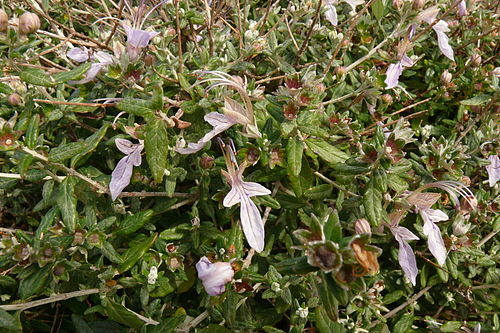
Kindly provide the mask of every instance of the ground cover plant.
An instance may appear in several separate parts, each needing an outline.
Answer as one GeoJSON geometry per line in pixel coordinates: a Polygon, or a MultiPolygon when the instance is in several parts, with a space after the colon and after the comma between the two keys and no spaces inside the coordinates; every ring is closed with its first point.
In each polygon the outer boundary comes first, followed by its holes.
{"type": "Polygon", "coordinates": [[[217,0],[150,1],[114,0],[20,0],[0,2],[0,233],[0,332],[21,332],[499,332],[499,183],[499,6],[497,1],[391,0],[217,0]]]}

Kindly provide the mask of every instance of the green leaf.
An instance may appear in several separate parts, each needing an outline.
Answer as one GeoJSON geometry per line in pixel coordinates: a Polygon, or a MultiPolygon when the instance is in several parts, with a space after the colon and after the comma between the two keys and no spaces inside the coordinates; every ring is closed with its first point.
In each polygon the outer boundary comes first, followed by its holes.
{"type": "Polygon", "coordinates": [[[106,315],[111,319],[117,322],[132,328],[138,329],[144,325],[144,322],[137,317],[137,316],[122,305],[112,301],[108,298],[102,302],[104,306],[106,315]]]}
{"type": "Polygon", "coordinates": [[[40,120],[40,116],[39,114],[35,114],[30,120],[28,126],[25,137],[25,143],[28,148],[33,149],[35,148],[37,142],[39,130],[40,120]]]}
{"type": "Polygon", "coordinates": [[[313,152],[319,156],[324,160],[329,163],[333,164],[342,163],[349,158],[348,154],[336,148],[323,140],[318,139],[309,138],[305,140],[306,144],[313,152]]]}
{"type": "Polygon", "coordinates": [[[383,193],[387,192],[388,185],[388,181],[386,171],[382,169],[378,169],[373,171],[373,178],[374,185],[379,191],[383,193]]]}
{"type": "Polygon", "coordinates": [[[326,279],[325,273],[321,272],[320,274],[322,282],[317,283],[317,288],[322,304],[324,307],[325,312],[330,320],[334,321],[338,321],[338,302],[333,293],[330,289],[326,279]]]}
{"type": "Polygon", "coordinates": [[[198,331],[198,333],[231,333],[231,331],[224,327],[217,324],[209,324],[208,326],[198,331]]]}
{"type": "Polygon", "coordinates": [[[367,186],[367,188],[363,197],[363,204],[365,211],[366,216],[369,221],[373,226],[377,226],[380,224],[382,217],[382,213],[383,209],[382,204],[382,192],[375,187],[373,182],[370,182],[367,186]]]}
{"type": "Polygon", "coordinates": [[[72,177],[67,177],[59,186],[59,192],[57,196],[57,204],[60,210],[62,219],[63,219],[66,228],[69,233],[74,232],[77,218],[77,213],[76,209],[77,201],[76,197],[74,193],[74,183],[72,177]]]}
{"type": "Polygon", "coordinates": [[[315,309],[316,326],[320,333],[345,333],[347,332],[343,325],[337,322],[330,319],[327,314],[325,310],[324,306],[320,306],[315,309]]]}
{"type": "Polygon", "coordinates": [[[384,14],[386,4],[386,0],[376,0],[372,5],[371,9],[376,19],[380,21],[384,14]]]}
{"type": "Polygon", "coordinates": [[[443,332],[458,332],[460,329],[462,325],[462,322],[458,321],[449,321],[440,327],[440,331],[443,332]]]}
{"type": "Polygon", "coordinates": [[[149,122],[146,126],[145,145],[146,157],[154,179],[157,183],[161,183],[163,178],[165,169],[167,168],[168,148],[168,136],[167,127],[164,121],[160,119],[155,118],[149,122]]]}
{"type": "Polygon", "coordinates": [[[141,242],[128,249],[122,254],[123,262],[120,266],[118,270],[121,274],[133,267],[138,260],[142,258],[142,257],[149,249],[153,245],[159,235],[156,232],[155,234],[141,242]]]}
{"type": "Polygon", "coordinates": [[[112,262],[117,264],[121,264],[123,263],[123,259],[122,258],[114,248],[112,244],[106,241],[103,241],[102,244],[101,250],[102,254],[112,262]]]}
{"type": "Polygon", "coordinates": [[[76,333],[95,333],[87,323],[82,318],[82,317],[75,314],[72,314],[71,317],[72,322],[76,330],[76,333]]]}
{"type": "Polygon", "coordinates": [[[17,319],[6,311],[0,308],[0,329],[2,329],[2,332],[22,332],[22,326],[19,320],[17,319]]]}
{"type": "Polygon", "coordinates": [[[177,331],[176,329],[179,325],[183,323],[185,319],[185,316],[174,316],[176,317],[172,317],[165,319],[163,319],[160,324],[156,325],[152,325],[148,326],[148,333],[174,333],[177,331]]]}
{"type": "Polygon", "coordinates": [[[70,80],[74,80],[80,78],[83,74],[87,72],[91,66],[91,63],[85,63],[69,71],[62,72],[52,75],[53,80],[57,83],[64,83],[70,80]]]}
{"type": "Polygon", "coordinates": [[[4,94],[9,95],[13,93],[15,92],[13,91],[11,87],[4,83],[0,83],[0,93],[4,94]]]}
{"type": "Polygon", "coordinates": [[[41,235],[47,231],[48,229],[53,223],[55,219],[59,214],[59,209],[57,206],[53,206],[42,218],[40,224],[37,229],[35,234],[36,238],[36,239],[40,239],[41,235]]]}
{"type": "Polygon", "coordinates": [[[118,109],[127,113],[143,117],[151,116],[153,114],[154,110],[150,108],[151,103],[149,101],[127,97],[119,102],[117,105],[118,109]]]}
{"type": "Polygon", "coordinates": [[[138,230],[154,216],[154,210],[150,209],[135,214],[127,216],[122,222],[119,227],[115,232],[116,234],[120,234],[124,235],[133,233],[138,230]]]}
{"type": "Polygon", "coordinates": [[[305,197],[312,200],[319,200],[324,199],[330,196],[332,192],[333,188],[333,186],[329,184],[322,184],[310,188],[305,191],[304,194],[305,197]]]}
{"type": "Polygon", "coordinates": [[[414,317],[413,313],[404,313],[399,319],[394,326],[392,332],[395,333],[408,333],[410,330],[413,323],[414,317]]]}
{"type": "Polygon", "coordinates": [[[311,188],[313,181],[313,176],[312,171],[307,160],[305,156],[303,156],[302,167],[299,176],[289,175],[290,181],[294,192],[297,197],[301,197],[306,189],[311,188]]]}
{"type": "Polygon", "coordinates": [[[49,151],[48,157],[49,161],[57,163],[73,157],[74,156],[80,153],[86,149],[86,144],[82,141],[77,141],[79,142],[74,142],[62,145],[54,148],[49,151]]]}
{"type": "Polygon", "coordinates": [[[294,176],[298,176],[300,173],[302,165],[302,159],[304,147],[304,144],[297,136],[290,139],[286,147],[286,152],[288,168],[289,172],[294,176]]]}
{"type": "Polygon", "coordinates": [[[110,125],[110,122],[104,122],[100,129],[96,132],[90,136],[86,138],[84,142],[85,144],[85,149],[73,157],[70,164],[73,169],[81,159],[86,155],[90,153],[95,150],[100,142],[104,137],[110,125]]]}
{"type": "Polygon", "coordinates": [[[21,279],[19,286],[19,295],[21,299],[25,299],[33,295],[39,294],[41,292],[45,285],[49,276],[50,276],[49,272],[51,268],[51,265],[47,265],[42,268],[38,269],[31,275],[25,278],[21,279]]]}
{"type": "Polygon", "coordinates": [[[20,79],[26,83],[35,85],[40,86],[44,86],[49,87],[55,85],[56,83],[53,79],[42,70],[41,69],[29,68],[25,68],[19,75],[20,79]]]}
{"type": "Polygon", "coordinates": [[[481,94],[472,98],[460,101],[460,104],[470,106],[474,106],[481,105],[485,103],[490,101],[491,97],[491,96],[483,94],[481,94]]]}

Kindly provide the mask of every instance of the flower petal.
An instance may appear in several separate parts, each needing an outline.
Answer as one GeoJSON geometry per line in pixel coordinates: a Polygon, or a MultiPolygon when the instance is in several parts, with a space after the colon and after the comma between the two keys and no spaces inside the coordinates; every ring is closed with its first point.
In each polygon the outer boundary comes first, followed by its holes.
{"type": "Polygon", "coordinates": [[[79,48],[80,47],[74,47],[76,48],[72,48],[67,54],[67,57],[74,61],[81,62],[87,61],[89,58],[89,54],[88,50],[79,48]]]}
{"type": "Polygon", "coordinates": [[[126,139],[118,138],[115,140],[115,144],[118,149],[123,153],[127,155],[129,155],[134,152],[136,148],[136,144],[135,144],[128,140],[126,139]]]}
{"type": "Polygon", "coordinates": [[[486,168],[488,175],[489,187],[493,187],[500,178],[500,159],[498,155],[492,155],[487,158],[490,162],[490,163],[486,168]]]}
{"type": "Polygon", "coordinates": [[[241,198],[240,217],[241,223],[243,231],[247,240],[248,244],[258,252],[263,251],[264,247],[264,227],[263,222],[257,207],[249,197],[244,196],[241,198]]]}
{"type": "Polygon", "coordinates": [[[223,201],[223,205],[226,207],[231,207],[241,201],[240,194],[240,193],[237,188],[238,185],[234,186],[234,184],[231,189],[225,197],[223,201]]]}
{"type": "Polygon", "coordinates": [[[111,64],[113,61],[113,56],[107,52],[99,51],[94,54],[95,58],[102,64],[111,64]]]}
{"type": "Polygon", "coordinates": [[[421,210],[420,209],[420,213],[425,223],[426,222],[428,221],[433,222],[437,222],[444,221],[448,220],[448,216],[444,212],[440,210],[436,210],[429,208],[421,210]]]}
{"type": "Polygon", "coordinates": [[[133,169],[133,165],[129,161],[129,156],[124,156],[118,163],[112,173],[111,178],[112,176],[109,186],[113,202],[115,200],[127,185],[129,185],[132,174],[133,169]]]}
{"type": "Polygon", "coordinates": [[[467,11],[466,4],[465,0],[462,0],[458,6],[458,15],[461,17],[466,16],[468,14],[467,11]]]}
{"type": "Polygon", "coordinates": [[[424,21],[428,23],[428,24],[432,24],[436,17],[440,9],[436,6],[432,6],[420,12],[416,19],[418,20],[416,21],[424,21]]]}
{"type": "Polygon", "coordinates": [[[327,9],[325,13],[325,17],[333,26],[337,26],[338,24],[338,20],[336,8],[333,3],[333,0],[328,0],[324,1],[326,2],[327,9]]]}
{"type": "Polygon", "coordinates": [[[202,257],[196,265],[198,276],[202,281],[204,287],[207,293],[211,296],[216,296],[222,294],[225,290],[225,284],[231,281],[234,275],[234,270],[233,270],[230,262],[221,262],[211,263],[206,257],[202,257]]]}
{"type": "Polygon", "coordinates": [[[395,237],[399,244],[399,248],[398,259],[399,263],[405,274],[413,285],[416,286],[416,277],[418,273],[418,268],[417,268],[415,255],[411,247],[399,234],[395,234],[395,237]]]}
{"type": "Polygon", "coordinates": [[[85,78],[81,80],[74,81],[72,80],[68,81],[68,83],[73,84],[84,84],[94,80],[99,73],[105,66],[105,64],[99,63],[94,63],[85,74],[85,78]]]}
{"type": "Polygon", "coordinates": [[[390,89],[396,87],[399,83],[399,78],[403,71],[403,68],[401,62],[399,62],[395,64],[390,64],[386,72],[386,78],[384,82],[387,84],[386,89],[390,89]]]}
{"type": "Polygon", "coordinates": [[[404,227],[399,226],[395,228],[391,228],[391,230],[395,236],[399,237],[402,240],[417,240],[420,238],[406,228],[404,227]]]}
{"type": "Polygon", "coordinates": [[[428,246],[430,251],[437,260],[440,265],[444,265],[446,260],[447,255],[447,251],[439,228],[437,225],[430,221],[424,222],[423,232],[428,238],[428,246]]]}
{"type": "Polygon", "coordinates": [[[449,40],[447,35],[445,33],[450,31],[446,22],[442,20],[440,20],[437,24],[432,27],[435,31],[437,35],[439,48],[444,55],[451,60],[454,61],[454,54],[453,50],[449,44],[449,40]]]}
{"type": "Polygon", "coordinates": [[[149,43],[151,39],[152,39],[160,33],[156,32],[151,32],[143,30],[135,29],[131,27],[126,24],[123,24],[123,29],[124,27],[127,37],[127,43],[131,44],[133,46],[138,48],[142,48],[146,47],[149,43]]]}
{"type": "Polygon", "coordinates": [[[271,194],[271,191],[263,186],[257,183],[253,182],[242,182],[242,186],[245,194],[249,197],[267,195],[271,194]]]}

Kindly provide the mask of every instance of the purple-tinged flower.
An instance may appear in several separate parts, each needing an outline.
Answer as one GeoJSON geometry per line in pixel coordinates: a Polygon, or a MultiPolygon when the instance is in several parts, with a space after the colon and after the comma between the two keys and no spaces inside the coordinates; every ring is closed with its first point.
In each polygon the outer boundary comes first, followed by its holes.
{"type": "Polygon", "coordinates": [[[354,222],[354,228],[356,233],[359,234],[367,234],[371,235],[371,227],[369,223],[366,219],[362,218],[363,219],[359,219],[354,222]]]}
{"type": "Polygon", "coordinates": [[[424,222],[423,232],[428,238],[428,246],[430,251],[437,260],[440,265],[444,265],[447,255],[447,251],[439,228],[434,222],[444,221],[448,220],[448,216],[444,212],[440,210],[435,210],[430,208],[426,208],[428,209],[418,210],[424,222]]]}
{"type": "Polygon", "coordinates": [[[77,62],[83,62],[87,61],[90,57],[89,49],[85,48],[81,49],[82,48],[76,47],[68,51],[67,56],[69,58],[77,62]]]}
{"type": "Polygon", "coordinates": [[[414,234],[409,230],[407,228],[395,225],[397,226],[391,226],[390,229],[395,238],[399,245],[398,261],[405,274],[413,285],[416,286],[416,277],[418,273],[418,268],[417,268],[415,255],[411,247],[407,241],[412,240],[417,240],[420,238],[414,234]]]}
{"type": "Polygon", "coordinates": [[[87,51],[87,56],[88,56],[86,60],[80,61],[85,58],[85,51],[78,48],[72,48],[67,54],[67,56],[76,61],[83,62],[89,59],[96,60],[91,66],[85,74],[85,78],[81,80],[74,81],[70,81],[67,83],[74,84],[84,84],[89,82],[95,79],[97,75],[109,65],[113,63],[113,56],[106,52],[99,51],[94,54],[90,56],[87,51]]]}
{"type": "MultiPolygon", "coordinates": [[[[446,33],[451,31],[448,27],[448,23],[440,19],[432,28],[436,32],[438,40],[438,44],[439,48],[444,55],[451,60],[454,61],[454,54],[453,50],[449,44],[449,39],[446,33]]],[[[428,24],[432,24],[435,20],[440,9],[436,6],[432,6],[421,12],[417,17],[417,21],[424,21],[428,23],[428,24]]]]}
{"type": "Polygon", "coordinates": [[[500,160],[498,155],[490,155],[487,159],[491,162],[486,168],[488,175],[489,187],[493,187],[500,178],[500,160]]]}
{"type": "Polygon", "coordinates": [[[146,13],[147,7],[144,0],[143,0],[135,11],[126,0],[125,3],[131,14],[132,25],[127,21],[122,21],[122,25],[125,31],[127,38],[127,43],[126,48],[128,57],[131,61],[135,61],[137,59],[143,48],[145,48],[153,38],[159,34],[158,32],[142,30],[142,27],[145,21],[154,10],[166,2],[165,0],[160,2],[147,12],[146,13]]]}
{"type": "Polygon", "coordinates": [[[120,151],[127,155],[118,162],[118,163],[112,173],[112,178],[109,187],[113,202],[130,182],[133,170],[133,166],[139,166],[142,162],[141,153],[144,147],[143,141],[139,139],[139,144],[134,144],[128,140],[124,139],[116,139],[115,144],[120,151]]]}
{"type": "Polygon", "coordinates": [[[391,89],[399,85],[399,77],[400,77],[402,73],[404,68],[413,66],[413,61],[405,54],[404,54],[400,61],[394,64],[390,64],[387,70],[386,74],[386,78],[384,82],[387,84],[386,89],[391,89]]]}
{"type": "Polygon", "coordinates": [[[234,154],[234,148],[230,145],[222,145],[225,150],[224,154],[226,161],[228,171],[221,170],[221,172],[226,178],[231,187],[230,192],[224,197],[223,204],[226,207],[231,207],[240,202],[240,219],[243,231],[249,245],[258,252],[263,251],[265,235],[263,221],[256,204],[249,198],[256,196],[268,195],[272,192],[260,184],[253,182],[247,182],[243,181],[243,173],[248,164],[245,160],[238,168],[234,154]]]}
{"type": "Polygon", "coordinates": [[[461,17],[468,15],[468,14],[466,6],[466,2],[467,1],[463,0],[459,3],[458,8],[458,15],[461,17]]]}
{"type": "MultiPolygon", "coordinates": [[[[335,0],[325,0],[325,5],[327,9],[325,12],[325,17],[333,26],[337,26],[338,24],[338,18],[336,9],[335,5],[336,5],[341,1],[335,0]]],[[[344,0],[351,8],[352,9],[352,13],[355,13],[356,7],[357,6],[363,4],[364,4],[364,0],[344,0]]]]}
{"type": "Polygon", "coordinates": [[[231,281],[234,275],[234,271],[233,270],[230,262],[221,262],[211,263],[207,257],[202,257],[196,265],[197,270],[199,279],[201,279],[204,287],[208,295],[212,296],[216,296],[222,294],[225,290],[225,285],[231,281]]]}

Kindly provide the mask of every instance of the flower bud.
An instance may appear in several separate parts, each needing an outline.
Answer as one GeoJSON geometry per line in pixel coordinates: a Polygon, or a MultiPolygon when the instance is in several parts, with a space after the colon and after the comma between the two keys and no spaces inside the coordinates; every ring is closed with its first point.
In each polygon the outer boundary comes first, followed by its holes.
{"type": "Polygon", "coordinates": [[[355,232],[358,234],[362,234],[366,233],[367,234],[371,234],[371,228],[369,222],[365,219],[359,219],[354,222],[354,224],[355,232]]]}
{"type": "Polygon", "coordinates": [[[446,86],[448,86],[450,83],[452,79],[452,74],[447,71],[449,70],[445,70],[442,74],[440,79],[442,84],[446,86]]]}
{"type": "Polygon", "coordinates": [[[204,169],[209,169],[213,167],[215,162],[214,158],[210,156],[202,156],[200,159],[200,167],[204,169]]]}
{"type": "Polygon", "coordinates": [[[8,16],[6,12],[4,10],[0,9],[0,33],[6,32],[8,29],[8,16]]]}
{"type": "Polygon", "coordinates": [[[207,293],[211,296],[216,296],[222,294],[225,290],[225,284],[230,282],[234,276],[234,272],[232,268],[231,263],[227,262],[221,262],[211,263],[207,257],[202,257],[196,265],[196,268],[198,272],[198,276],[202,281],[204,287],[207,293]]]}
{"type": "Polygon", "coordinates": [[[346,72],[346,68],[343,66],[338,66],[340,67],[336,67],[334,71],[335,73],[338,77],[342,77],[346,72]]]}
{"type": "Polygon", "coordinates": [[[383,94],[381,97],[382,101],[386,104],[392,104],[393,100],[392,96],[389,94],[383,94]]]}
{"type": "Polygon", "coordinates": [[[149,67],[152,66],[155,62],[155,57],[152,55],[149,54],[144,57],[144,61],[145,65],[149,67]]]}
{"type": "Polygon", "coordinates": [[[471,66],[475,67],[479,67],[480,66],[482,62],[482,58],[481,56],[477,54],[473,54],[470,59],[471,62],[471,66]]]}
{"type": "Polygon", "coordinates": [[[424,6],[426,1],[424,0],[414,0],[412,4],[413,9],[418,10],[422,9],[424,6]]]}
{"type": "Polygon", "coordinates": [[[25,13],[19,17],[19,33],[23,35],[27,35],[35,32],[39,29],[41,25],[40,20],[36,14],[28,12],[25,13]]]}
{"type": "Polygon", "coordinates": [[[402,7],[404,1],[402,0],[392,0],[392,4],[394,8],[399,9],[402,7]]]}
{"type": "Polygon", "coordinates": [[[7,99],[8,103],[12,106],[18,106],[22,104],[22,99],[20,95],[16,93],[12,93],[14,94],[9,95],[7,99]]]}

